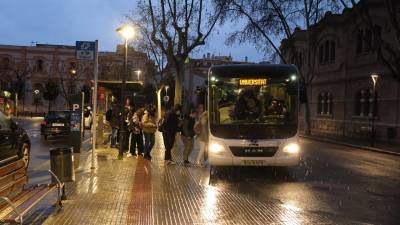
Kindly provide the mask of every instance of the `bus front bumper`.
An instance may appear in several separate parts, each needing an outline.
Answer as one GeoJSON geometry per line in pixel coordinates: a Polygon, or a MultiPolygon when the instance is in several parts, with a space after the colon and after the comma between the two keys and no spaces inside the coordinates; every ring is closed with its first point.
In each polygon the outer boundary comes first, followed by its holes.
{"type": "Polygon", "coordinates": [[[298,154],[290,155],[282,155],[270,157],[238,157],[226,155],[219,155],[209,154],[209,161],[210,165],[217,166],[297,166],[300,162],[300,158],[298,154]]]}

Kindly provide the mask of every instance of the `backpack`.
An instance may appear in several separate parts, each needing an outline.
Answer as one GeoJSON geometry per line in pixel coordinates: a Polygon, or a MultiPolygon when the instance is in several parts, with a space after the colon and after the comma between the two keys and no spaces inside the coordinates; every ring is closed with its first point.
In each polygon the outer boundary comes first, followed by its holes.
{"type": "Polygon", "coordinates": [[[106,117],[106,121],[110,122],[112,117],[112,110],[110,109],[108,110],[107,111],[105,117],[106,117]]]}
{"type": "Polygon", "coordinates": [[[159,132],[163,132],[165,128],[165,122],[164,124],[165,120],[163,117],[158,121],[158,125],[156,126],[158,126],[158,130],[159,132]]]}

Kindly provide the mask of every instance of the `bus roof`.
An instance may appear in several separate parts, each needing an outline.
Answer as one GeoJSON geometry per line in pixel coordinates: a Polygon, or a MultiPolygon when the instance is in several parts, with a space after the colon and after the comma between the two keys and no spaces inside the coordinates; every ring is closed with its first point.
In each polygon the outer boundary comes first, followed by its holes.
{"type": "Polygon", "coordinates": [[[230,76],[248,74],[256,75],[267,74],[273,74],[276,76],[283,75],[281,76],[286,76],[289,74],[297,74],[298,72],[297,67],[293,65],[285,64],[228,64],[224,65],[211,66],[210,73],[215,73],[222,76],[230,76]]]}

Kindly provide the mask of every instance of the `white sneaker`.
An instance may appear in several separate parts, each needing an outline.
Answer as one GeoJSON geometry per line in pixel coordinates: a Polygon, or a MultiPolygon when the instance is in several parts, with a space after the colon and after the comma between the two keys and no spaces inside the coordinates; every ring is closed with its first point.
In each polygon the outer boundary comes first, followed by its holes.
{"type": "Polygon", "coordinates": [[[132,157],[132,155],[129,151],[127,154],[127,158],[132,157]]]}

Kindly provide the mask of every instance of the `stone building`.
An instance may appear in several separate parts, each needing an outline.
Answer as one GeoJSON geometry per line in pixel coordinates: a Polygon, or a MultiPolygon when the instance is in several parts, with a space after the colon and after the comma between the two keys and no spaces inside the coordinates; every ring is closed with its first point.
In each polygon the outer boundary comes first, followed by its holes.
{"type": "MultiPolygon", "coordinates": [[[[316,52],[309,65],[314,65],[314,77],[311,84],[307,89],[307,94],[310,108],[311,122],[311,134],[333,138],[347,138],[368,140],[373,137],[372,130],[376,130],[376,138],[382,141],[400,142],[400,83],[393,78],[389,70],[379,59],[375,46],[376,41],[371,31],[361,20],[355,9],[346,9],[340,14],[326,13],[323,19],[309,30],[296,29],[291,40],[282,40],[281,49],[288,61],[297,65],[301,71],[306,71],[308,58],[305,50],[308,46],[307,39],[308,33],[313,39],[312,52],[316,52]],[[379,75],[376,85],[376,98],[374,98],[374,87],[371,74],[379,75]],[[376,110],[375,117],[373,117],[374,108],[376,110]]],[[[370,14],[376,34],[381,38],[389,41],[393,40],[393,45],[399,47],[395,42],[394,29],[391,29],[385,14],[383,2],[378,0],[366,0],[362,2],[371,9],[370,14]]],[[[304,108],[302,107],[300,114],[300,122],[304,121],[304,108]]]]}
{"type": "MultiPolygon", "coordinates": [[[[45,101],[43,94],[46,90],[46,85],[50,80],[58,84],[59,94],[55,100],[51,102],[52,109],[64,109],[68,107],[68,99],[73,95],[80,92],[85,87],[91,89],[93,82],[93,62],[87,61],[75,61],[75,46],[37,44],[34,46],[22,46],[0,45],[0,94],[7,90],[12,90],[18,76],[22,77],[25,82],[24,89],[18,108],[20,112],[24,111],[35,112],[33,111],[43,112],[47,111],[49,101],[45,101]]],[[[99,87],[105,86],[109,90],[118,88],[121,81],[121,75],[123,71],[124,54],[123,47],[119,45],[116,52],[99,52],[99,87]]],[[[129,48],[128,53],[128,89],[134,85],[136,89],[141,86],[148,80],[150,80],[154,73],[154,63],[148,59],[147,55],[129,48]]]]}

